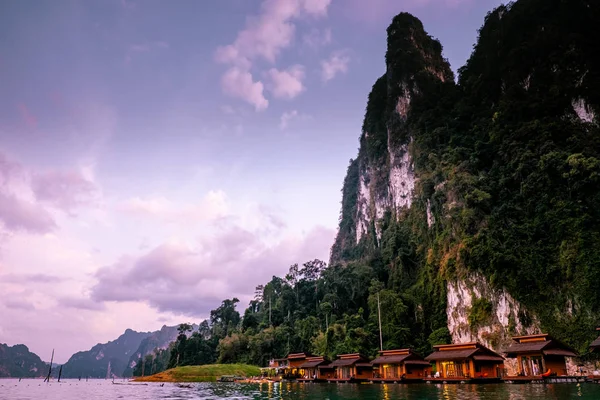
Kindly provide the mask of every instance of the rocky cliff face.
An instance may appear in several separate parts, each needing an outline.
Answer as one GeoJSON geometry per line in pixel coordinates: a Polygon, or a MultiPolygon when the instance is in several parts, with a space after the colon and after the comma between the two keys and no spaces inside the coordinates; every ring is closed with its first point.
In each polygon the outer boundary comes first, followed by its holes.
{"type": "Polygon", "coordinates": [[[477,340],[501,351],[514,335],[546,331],[582,349],[593,334],[592,328],[599,316],[600,252],[588,248],[598,237],[600,196],[595,185],[600,167],[600,149],[598,124],[600,75],[591,40],[595,17],[600,17],[600,5],[586,0],[575,5],[564,1],[521,0],[509,6],[502,6],[488,14],[471,58],[460,71],[458,84],[442,54],[442,45],[426,34],[420,21],[406,13],[396,16],[388,29],[387,72],[376,81],[368,99],[358,155],[350,164],[344,184],[339,231],[331,253],[331,263],[385,263],[389,271],[388,286],[401,292],[423,316],[419,320],[428,332],[441,328],[442,318],[454,342],[477,340]]]}

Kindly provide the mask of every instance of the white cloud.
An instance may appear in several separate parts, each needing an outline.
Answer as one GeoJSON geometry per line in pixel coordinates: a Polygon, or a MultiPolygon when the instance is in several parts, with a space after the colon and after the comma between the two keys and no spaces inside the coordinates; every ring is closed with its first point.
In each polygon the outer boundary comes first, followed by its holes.
{"type": "Polygon", "coordinates": [[[326,82],[334,78],[341,73],[346,73],[348,69],[348,65],[350,61],[350,57],[346,53],[341,51],[338,51],[331,54],[329,58],[321,62],[321,76],[323,81],[326,82]]]}
{"type": "Polygon", "coordinates": [[[280,71],[274,68],[273,68],[268,71],[268,75],[270,82],[269,86],[270,90],[276,98],[289,99],[293,99],[305,90],[305,88],[302,82],[305,76],[304,67],[300,65],[295,65],[285,70],[280,71]]]}
{"type": "Polygon", "coordinates": [[[287,129],[288,125],[290,121],[298,116],[298,114],[296,110],[292,110],[292,111],[283,113],[280,119],[280,129],[284,130],[287,129]]]}
{"type": "Polygon", "coordinates": [[[128,214],[146,217],[154,217],[169,223],[176,222],[208,221],[226,216],[230,214],[230,208],[229,201],[226,194],[222,191],[218,190],[211,190],[201,199],[197,203],[185,204],[178,204],[164,197],[156,197],[148,198],[134,197],[122,203],[119,210],[128,214]]]}
{"type": "Polygon", "coordinates": [[[247,102],[255,107],[256,111],[260,111],[265,110],[268,106],[268,101],[264,96],[264,86],[262,82],[253,80],[252,74],[237,67],[231,67],[222,78],[222,86],[225,93],[233,97],[238,98],[247,102]]]}
{"type": "Polygon", "coordinates": [[[288,236],[273,244],[266,243],[258,233],[233,225],[211,236],[205,236],[195,243],[166,242],[138,258],[126,257],[109,266],[102,268],[96,273],[97,283],[92,290],[92,299],[98,301],[121,302],[144,302],[160,311],[193,316],[205,315],[225,298],[239,297],[243,302],[249,300],[253,287],[268,280],[274,275],[280,275],[293,263],[318,258],[325,259],[329,251],[329,246],[334,234],[333,230],[317,228],[302,236],[288,236]]]}
{"type": "Polygon", "coordinates": [[[261,11],[259,15],[248,19],[245,29],[239,32],[234,42],[228,45],[219,47],[215,54],[215,61],[233,66],[225,74],[222,84],[224,92],[231,96],[239,98],[255,106],[256,111],[268,108],[268,102],[263,95],[263,84],[259,81],[254,82],[250,71],[254,59],[263,59],[270,63],[274,63],[281,52],[292,44],[296,26],[293,21],[303,15],[318,17],[326,16],[330,0],[264,0],[261,5],[261,11]],[[238,90],[232,86],[232,82],[243,83],[244,89],[238,90]]]}
{"type": "Polygon", "coordinates": [[[251,60],[258,57],[273,63],[282,50],[291,44],[295,31],[293,20],[304,13],[310,15],[318,17],[326,15],[330,0],[265,0],[261,5],[261,14],[256,17],[249,18],[245,29],[239,32],[237,38],[232,44],[217,48],[216,59],[219,62],[248,67],[251,60]]]}

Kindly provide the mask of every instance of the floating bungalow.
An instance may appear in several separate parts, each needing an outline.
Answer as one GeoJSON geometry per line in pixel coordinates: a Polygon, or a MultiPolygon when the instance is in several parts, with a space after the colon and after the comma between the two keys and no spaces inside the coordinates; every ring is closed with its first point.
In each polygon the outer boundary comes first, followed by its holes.
{"type": "Polygon", "coordinates": [[[471,343],[444,345],[434,346],[434,352],[424,359],[435,363],[435,374],[431,377],[426,378],[427,381],[441,381],[449,383],[461,382],[478,383],[484,383],[498,381],[501,379],[504,369],[504,358],[498,354],[477,342],[469,342],[471,343]]]}
{"type": "Polygon", "coordinates": [[[316,356],[314,357],[307,357],[304,363],[299,366],[299,368],[303,373],[301,377],[297,381],[304,382],[321,382],[333,378],[333,368],[327,368],[329,363],[324,357],[316,356]]]}
{"type": "Polygon", "coordinates": [[[279,359],[271,359],[269,362],[269,366],[260,369],[261,373],[261,377],[276,380],[281,378],[281,376],[285,374],[285,370],[290,366],[286,358],[281,358],[279,359]]]}
{"type": "Polygon", "coordinates": [[[351,354],[338,355],[338,358],[328,365],[333,368],[333,378],[328,378],[327,382],[357,382],[368,381],[372,379],[373,371],[372,363],[366,357],[358,353],[351,354]]]}
{"type": "Polygon", "coordinates": [[[286,370],[285,368],[284,378],[289,379],[295,379],[303,377],[305,373],[301,366],[306,362],[306,359],[312,357],[310,354],[302,353],[291,353],[286,357],[287,365],[286,370]]]}
{"type": "MultiPolygon", "coordinates": [[[[600,352],[600,336],[590,344],[590,350],[593,351],[600,352]]],[[[596,329],[599,333],[600,335],[600,327],[597,327],[596,329]]]]}
{"type": "Polygon", "coordinates": [[[370,363],[373,365],[373,377],[370,381],[380,383],[420,381],[429,373],[431,366],[429,362],[424,360],[424,358],[410,349],[401,349],[397,350],[385,350],[379,352],[379,356],[370,363]]]}
{"type": "MultiPolygon", "coordinates": [[[[536,334],[538,335],[518,336],[512,338],[514,342],[505,352],[507,358],[517,358],[518,372],[517,376],[508,376],[504,378],[506,381],[517,382],[527,382],[549,380],[556,381],[556,377],[568,377],[566,365],[566,357],[577,357],[576,351],[570,347],[556,340],[547,334],[536,334]]],[[[569,381],[567,378],[558,381],[569,381]]]]}

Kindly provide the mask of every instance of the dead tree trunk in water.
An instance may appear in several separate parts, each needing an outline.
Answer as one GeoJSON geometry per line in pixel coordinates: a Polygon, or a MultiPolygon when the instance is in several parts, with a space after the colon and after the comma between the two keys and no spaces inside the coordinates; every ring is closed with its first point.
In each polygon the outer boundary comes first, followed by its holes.
{"type": "Polygon", "coordinates": [[[44,382],[49,382],[50,377],[52,369],[53,359],[54,353],[54,349],[53,349],[51,358],[51,362],[49,368],[48,374],[44,382]]]}

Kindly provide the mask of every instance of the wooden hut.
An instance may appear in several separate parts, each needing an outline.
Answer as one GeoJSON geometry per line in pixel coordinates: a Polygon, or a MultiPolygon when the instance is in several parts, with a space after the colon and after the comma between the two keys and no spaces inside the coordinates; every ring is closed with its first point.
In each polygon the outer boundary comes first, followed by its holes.
{"type": "Polygon", "coordinates": [[[482,383],[487,382],[498,381],[502,377],[504,369],[504,358],[498,354],[477,342],[469,342],[471,343],[444,345],[434,346],[434,352],[425,358],[426,361],[435,362],[435,373],[433,377],[426,380],[434,381],[439,380],[448,382],[465,381],[480,382],[482,383]]]}
{"type": "MultiPolygon", "coordinates": [[[[600,336],[590,344],[590,348],[592,352],[593,351],[600,352],[600,336]]],[[[600,327],[597,327],[596,329],[600,334],[600,327]]]]}
{"type": "Polygon", "coordinates": [[[378,357],[371,362],[373,366],[373,376],[372,381],[384,383],[388,382],[411,381],[411,380],[418,381],[422,380],[427,374],[431,366],[429,362],[424,360],[424,358],[410,349],[401,349],[397,350],[388,350],[380,351],[378,357]]]}
{"type": "Polygon", "coordinates": [[[262,378],[279,379],[284,375],[287,368],[289,364],[286,358],[281,358],[279,359],[271,359],[269,362],[269,366],[264,368],[260,369],[262,378]]]}
{"type": "Polygon", "coordinates": [[[308,357],[313,357],[309,354],[303,353],[291,353],[286,357],[287,363],[287,367],[285,371],[284,377],[290,379],[294,379],[302,377],[304,375],[304,371],[301,367],[305,362],[308,357]]]}
{"type": "Polygon", "coordinates": [[[547,334],[536,334],[538,335],[518,336],[512,338],[514,342],[505,352],[507,358],[517,358],[518,372],[517,377],[506,377],[506,379],[514,380],[520,378],[526,379],[533,378],[543,378],[553,376],[567,376],[566,361],[566,357],[577,357],[576,351],[570,347],[556,340],[547,334]]]}
{"type": "Polygon", "coordinates": [[[371,380],[372,378],[373,367],[368,358],[358,353],[348,354],[338,355],[338,358],[329,365],[334,368],[334,378],[326,379],[330,382],[358,382],[371,380]]]}
{"type": "Polygon", "coordinates": [[[333,371],[333,368],[320,368],[326,366],[330,363],[323,357],[319,356],[313,357],[307,357],[304,363],[298,367],[303,371],[302,377],[297,380],[299,381],[310,382],[325,381],[328,377],[332,379],[332,375],[327,373],[333,371]]]}

